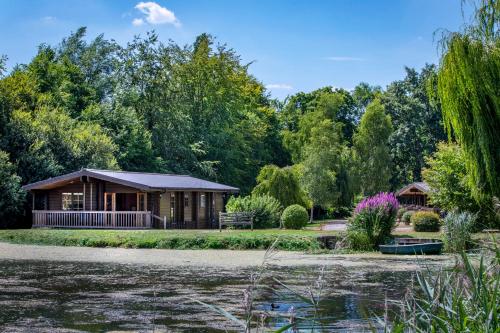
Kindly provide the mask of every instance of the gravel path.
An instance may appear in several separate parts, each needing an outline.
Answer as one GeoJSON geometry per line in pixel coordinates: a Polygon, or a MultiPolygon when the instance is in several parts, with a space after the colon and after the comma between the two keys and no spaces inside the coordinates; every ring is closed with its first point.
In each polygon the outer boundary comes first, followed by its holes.
{"type": "MultiPolygon", "coordinates": [[[[79,262],[97,262],[146,265],[156,265],[172,267],[192,266],[201,267],[219,267],[227,269],[258,266],[262,265],[265,255],[265,251],[200,250],[135,249],[72,247],[23,245],[0,243],[0,260],[33,260],[79,262]]],[[[386,270],[402,270],[415,269],[421,264],[430,264],[447,265],[452,263],[452,258],[448,256],[405,256],[383,255],[377,253],[369,254],[336,255],[328,254],[306,254],[298,252],[280,251],[275,253],[267,260],[270,264],[280,266],[309,266],[338,265],[346,267],[363,267],[386,270]]]]}

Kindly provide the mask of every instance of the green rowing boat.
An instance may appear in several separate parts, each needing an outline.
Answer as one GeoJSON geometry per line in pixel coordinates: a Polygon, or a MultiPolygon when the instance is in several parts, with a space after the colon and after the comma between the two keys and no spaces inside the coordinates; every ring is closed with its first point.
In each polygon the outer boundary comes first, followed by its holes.
{"type": "Polygon", "coordinates": [[[443,245],[442,241],[437,239],[429,239],[407,238],[396,238],[393,243],[379,246],[379,250],[384,254],[406,254],[410,255],[423,254],[441,254],[442,249],[443,245]]]}

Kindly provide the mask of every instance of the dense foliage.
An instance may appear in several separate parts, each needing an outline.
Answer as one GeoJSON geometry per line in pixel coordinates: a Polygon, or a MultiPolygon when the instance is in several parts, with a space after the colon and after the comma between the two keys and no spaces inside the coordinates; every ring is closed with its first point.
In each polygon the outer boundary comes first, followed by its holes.
{"type": "Polygon", "coordinates": [[[145,39],[137,38],[123,47],[100,36],[90,42],[84,41],[85,29],[81,28],[56,47],[41,45],[37,54],[29,64],[16,67],[0,81],[0,149],[7,151],[23,182],[38,180],[88,166],[103,168],[120,168],[133,170],[187,173],[236,185],[246,191],[250,190],[260,167],[273,162],[280,164],[285,153],[281,148],[277,114],[271,106],[263,85],[251,76],[234,51],[222,45],[215,45],[212,36],[202,34],[191,46],[181,47],[172,43],[166,45],[159,42],[156,34],[148,34],[145,39]]]}
{"type": "Polygon", "coordinates": [[[254,215],[254,228],[271,228],[280,226],[280,219],[283,209],[283,207],[276,198],[266,195],[258,196],[260,195],[252,195],[244,197],[231,197],[226,204],[226,210],[229,212],[252,212],[254,215]]]}
{"type": "Polygon", "coordinates": [[[404,79],[391,83],[380,97],[386,113],[391,116],[393,131],[389,140],[389,146],[392,164],[391,179],[392,190],[395,190],[411,182],[421,181],[421,171],[425,164],[424,157],[435,151],[437,142],[447,139],[442,124],[441,110],[439,103],[432,103],[429,94],[435,91],[435,86],[428,83],[429,79],[435,75],[436,68],[432,65],[426,65],[420,72],[410,68],[406,68],[406,75],[404,79]]]}
{"type": "Polygon", "coordinates": [[[411,222],[415,231],[420,232],[436,232],[440,230],[440,219],[439,215],[433,212],[425,211],[419,211],[414,213],[411,217],[411,222]]]}
{"type": "Polygon", "coordinates": [[[296,170],[291,167],[280,168],[274,165],[267,165],[261,169],[257,178],[257,184],[251,193],[254,195],[268,195],[277,199],[283,207],[286,207],[293,204],[298,204],[304,206],[308,206],[308,201],[307,196],[304,192],[300,184],[299,177],[296,170]]]}
{"type": "Polygon", "coordinates": [[[397,212],[399,207],[397,200],[392,193],[379,193],[374,196],[362,200],[356,207],[354,215],[350,220],[347,229],[349,245],[354,249],[365,250],[365,246],[372,249],[377,245],[382,244],[388,239],[395,225],[397,212]]]}
{"type": "Polygon", "coordinates": [[[7,153],[0,151],[0,191],[1,195],[0,204],[0,227],[5,227],[12,226],[15,217],[22,212],[25,193],[20,189],[20,178],[14,172],[14,166],[9,162],[7,153]]]}
{"type": "Polygon", "coordinates": [[[473,213],[477,213],[479,217],[476,221],[475,230],[482,229],[491,226],[498,226],[498,218],[493,210],[493,203],[492,198],[486,195],[482,196],[479,200],[474,200],[470,179],[470,175],[467,171],[466,164],[466,157],[464,151],[459,145],[451,143],[450,144],[440,143],[437,150],[433,155],[426,158],[428,166],[423,171],[423,175],[424,179],[430,187],[429,198],[430,203],[444,210],[451,211],[456,209],[460,211],[467,211],[473,213]]]}
{"type": "Polygon", "coordinates": [[[299,205],[295,204],[285,208],[281,217],[282,222],[283,226],[287,229],[300,229],[306,226],[309,218],[306,209],[299,205]]]}

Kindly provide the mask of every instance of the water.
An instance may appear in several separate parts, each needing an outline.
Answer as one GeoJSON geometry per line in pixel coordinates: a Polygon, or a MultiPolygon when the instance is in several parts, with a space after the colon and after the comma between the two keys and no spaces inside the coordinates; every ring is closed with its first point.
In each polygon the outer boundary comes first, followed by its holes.
{"type": "MultiPolygon", "coordinates": [[[[211,332],[238,331],[239,327],[211,309],[190,300],[195,299],[221,307],[238,316],[243,316],[243,291],[249,284],[249,278],[256,269],[187,268],[174,268],[104,263],[60,262],[20,260],[0,260],[0,331],[11,332],[153,332],[211,332]]],[[[319,310],[327,331],[358,332],[366,328],[365,318],[376,315],[383,316],[385,300],[401,300],[414,272],[365,269],[358,267],[327,266],[323,273],[323,295],[319,310]]],[[[322,269],[318,267],[275,267],[267,270],[263,285],[277,289],[264,288],[255,294],[257,311],[267,311],[271,316],[263,320],[271,327],[283,326],[287,319],[269,318],[278,315],[286,315],[292,306],[298,315],[312,316],[314,307],[271,279],[272,275],[293,289],[306,295],[308,287],[316,285],[322,269]]]]}

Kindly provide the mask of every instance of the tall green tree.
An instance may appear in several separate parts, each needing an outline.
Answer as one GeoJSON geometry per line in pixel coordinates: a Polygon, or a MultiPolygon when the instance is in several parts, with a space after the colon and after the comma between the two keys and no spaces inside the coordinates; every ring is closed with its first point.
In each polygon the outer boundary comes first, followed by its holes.
{"type": "Polygon", "coordinates": [[[467,162],[466,164],[475,196],[479,200],[482,195],[489,195],[500,196],[500,63],[500,1],[494,0],[480,0],[477,4],[474,21],[461,32],[451,33],[446,36],[442,43],[444,50],[437,75],[438,96],[442,106],[444,120],[449,136],[453,135],[464,150],[467,162]]]}
{"type": "MultiPolygon", "coordinates": [[[[325,209],[330,208],[335,206],[341,194],[337,182],[337,177],[341,168],[342,152],[344,146],[342,128],[342,124],[333,122],[332,120],[325,119],[316,125],[311,131],[311,137],[309,142],[304,147],[302,167],[302,180],[303,186],[314,206],[320,206],[325,209]]],[[[311,208],[311,221],[313,217],[311,208]]]]}
{"type": "Polygon", "coordinates": [[[381,191],[388,191],[390,188],[391,166],[392,168],[389,146],[389,139],[393,129],[390,116],[385,113],[384,105],[377,99],[368,105],[357,130],[354,136],[354,148],[357,164],[357,169],[361,191],[364,195],[369,196],[381,191]]]}

